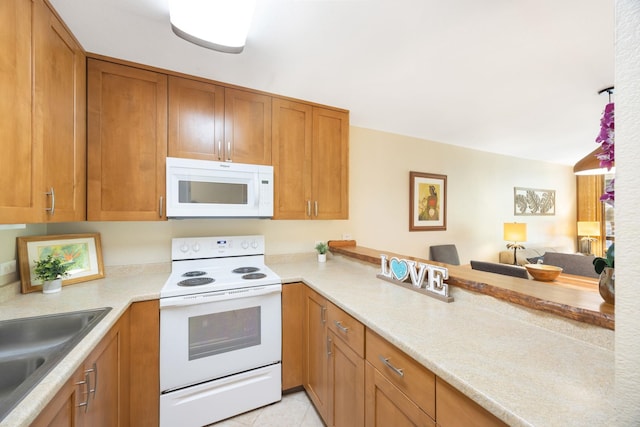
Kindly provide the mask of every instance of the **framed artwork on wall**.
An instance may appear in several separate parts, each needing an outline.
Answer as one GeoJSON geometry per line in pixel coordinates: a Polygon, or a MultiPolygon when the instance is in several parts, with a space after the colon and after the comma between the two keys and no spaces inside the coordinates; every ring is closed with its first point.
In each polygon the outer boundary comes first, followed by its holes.
{"type": "Polygon", "coordinates": [[[445,175],[425,173],[410,171],[410,184],[409,231],[425,231],[446,230],[447,176],[445,175]]]}
{"type": "Polygon", "coordinates": [[[555,190],[533,189],[528,188],[514,187],[514,216],[550,216],[555,215],[555,190]]]}
{"type": "Polygon", "coordinates": [[[63,279],[62,284],[63,286],[105,277],[102,256],[100,233],[88,233],[86,234],[76,234],[17,237],[19,268],[20,272],[22,292],[27,293],[41,290],[42,282],[35,279],[34,269],[35,261],[45,258],[49,255],[59,257],[72,264],[68,277],[63,279]]]}

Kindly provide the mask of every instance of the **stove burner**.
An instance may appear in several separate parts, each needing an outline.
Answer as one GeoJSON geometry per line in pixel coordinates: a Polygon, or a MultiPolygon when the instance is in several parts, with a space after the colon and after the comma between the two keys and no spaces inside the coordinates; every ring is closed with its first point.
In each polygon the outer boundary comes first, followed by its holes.
{"type": "Polygon", "coordinates": [[[183,280],[179,282],[178,281],[178,286],[199,286],[209,284],[214,282],[215,280],[213,278],[205,277],[195,277],[197,278],[192,278],[183,280]]]}
{"type": "Polygon", "coordinates": [[[202,271],[190,271],[183,274],[181,275],[184,277],[195,277],[202,276],[206,274],[206,272],[202,271]]]}
{"type": "Polygon", "coordinates": [[[257,267],[240,267],[233,270],[231,271],[234,273],[242,274],[253,273],[259,271],[259,268],[257,267]]]}
{"type": "Polygon", "coordinates": [[[266,276],[266,274],[262,273],[249,273],[251,274],[246,274],[242,276],[243,279],[250,280],[265,278],[266,276]]]}

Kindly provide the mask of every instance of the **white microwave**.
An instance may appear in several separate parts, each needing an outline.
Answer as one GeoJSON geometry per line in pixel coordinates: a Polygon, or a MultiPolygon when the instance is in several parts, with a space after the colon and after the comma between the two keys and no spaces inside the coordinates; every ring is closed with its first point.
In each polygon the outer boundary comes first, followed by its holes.
{"type": "Polygon", "coordinates": [[[166,157],[166,209],[168,218],[236,218],[241,217],[268,218],[273,216],[273,166],[234,163],[166,157]]]}

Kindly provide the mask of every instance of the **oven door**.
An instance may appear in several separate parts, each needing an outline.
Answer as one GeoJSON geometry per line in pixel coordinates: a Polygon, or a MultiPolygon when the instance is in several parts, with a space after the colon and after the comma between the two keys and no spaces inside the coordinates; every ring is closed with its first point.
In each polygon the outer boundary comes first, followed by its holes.
{"type": "Polygon", "coordinates": [[[281,357],[281,284],[160,299],[160,384],[162,393],[172,390],[279,362],[281,357]]]}

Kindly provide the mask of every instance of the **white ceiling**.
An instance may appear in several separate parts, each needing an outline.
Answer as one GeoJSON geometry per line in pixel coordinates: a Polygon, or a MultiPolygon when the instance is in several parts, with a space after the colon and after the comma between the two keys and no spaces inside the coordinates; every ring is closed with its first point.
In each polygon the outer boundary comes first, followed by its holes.
{"type": "Polygon", "coordinates": [[[598,145],[594,142],[607,96],[596,92],[614,84],[614,5],[612,0],[259,0],[244,52],[236,55],[216,52],[189,43],[174,35],[169,25],[168,0],[50,0],[87,51],[351,110],[351,124],[354,125],[497,153],[572,165],[598,145]]]}

